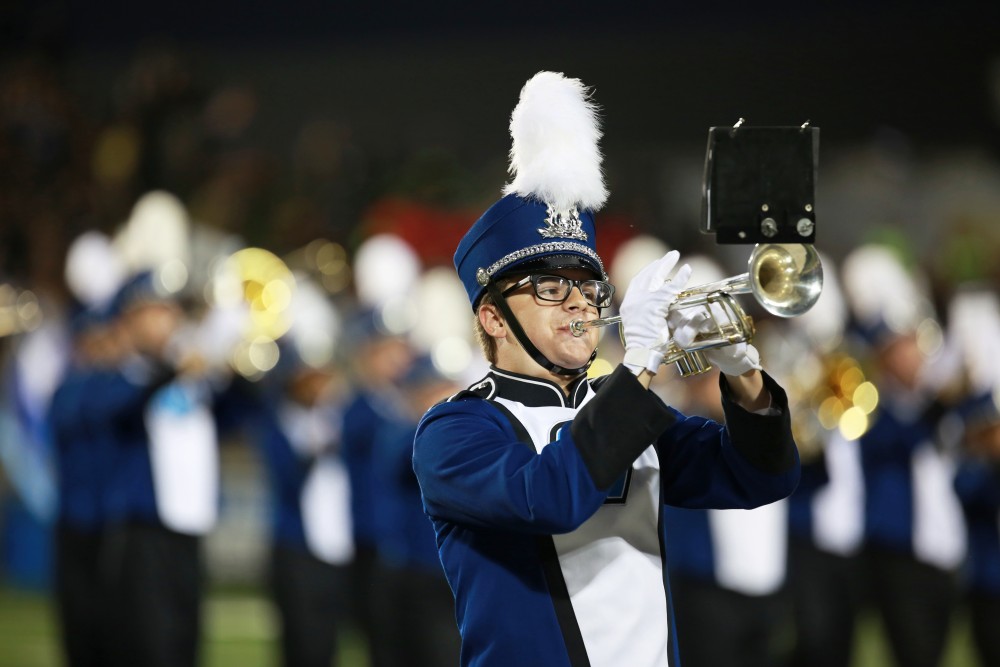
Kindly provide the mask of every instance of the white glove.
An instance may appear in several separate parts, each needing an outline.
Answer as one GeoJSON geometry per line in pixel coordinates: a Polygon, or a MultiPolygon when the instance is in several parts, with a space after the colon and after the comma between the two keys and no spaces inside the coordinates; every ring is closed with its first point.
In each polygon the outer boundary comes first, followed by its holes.
{"type": "MultiPolygon", "coordinates": [[[[740,375],[752,369],[762,370],[759,359],[759,351],[751,344],[743,342],[737,344],[701,350],[707,362],[718,368],[723,374],[735,376],[740,375]]],[[[705,310],[692,308],[671,312],[668,320],[675,344],[682,349],[688,349],[700,333],[711,334],[717,331],[717,324],[705,310]]],[[[720,309],[716,306],[712,307],[720,321],[726,321],[719,313],[720,309]]]]}
{"type": "Polygon", "coordinates": [[[667,325],[667,315],[670,306],[684,288],[691,274],[691,267],[685,264],[679,268],[673,278],[669,277],[679,260],[679,252],[674,250],[644,267],[633,279],[629,285],[619,311],[622,319],[622,327],[626,348],[624,364],[637,374],[645,369],[655,374],[664,357],[664,348],[670,337],[670,331],[667,325]]]}
{"type": "Polygon", "coordinates": [[[743,342],[737,344],[702,350],[706,360],[726,375],[737,376],[753,369],[762,370],[758,350],[751,344],[743,342]]]}

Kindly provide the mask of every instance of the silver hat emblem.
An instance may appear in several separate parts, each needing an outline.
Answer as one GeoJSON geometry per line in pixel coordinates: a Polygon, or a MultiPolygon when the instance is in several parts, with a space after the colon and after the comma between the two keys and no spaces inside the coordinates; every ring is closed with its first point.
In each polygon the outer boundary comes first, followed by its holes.
{"type": "Polygon", "coordinates": [[[582,229],[582,222],[576,207],[571,207],[565,210],[557,211],[550,204],[547,208],[547,216],[545,220],[547,227],[537,229],[543,238],[571,238],[581,240],[587,240],[588,236],[582,229]]]}

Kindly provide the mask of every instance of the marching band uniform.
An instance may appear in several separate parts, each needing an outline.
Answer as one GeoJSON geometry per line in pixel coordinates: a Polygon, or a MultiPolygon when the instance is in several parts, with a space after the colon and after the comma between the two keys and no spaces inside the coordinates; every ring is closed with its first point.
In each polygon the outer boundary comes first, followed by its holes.
{"type": "MultiPolygon", "coordinates": [[[[135,353],[85,397],[84,411],[93,425],[105,431],[113,441],[114,459],[108,482],[107,506],[109,527],[106,567],[112,578],[110,596],[120,637],[120,665],[196,665],[200,640],[202,576],[201,538],[214,527],[218,509],[218,460],[216,422],[212,409],[213,393],[206,382],[179,376],[176,368],[162,357],[135,353]]],[[[141,273],[123,285],[111,309],[121,317],[131,308],[169,297],[157,293],[149,273],[141,273]]]]}
{"type": "Polygon", "coordinates": [[[861,558],[864,533],[863,502],[863,476],[858,442],[845,439],[838,431],[821,435],[826,441],[817,457],[810,461],[803,461],[801,482],[789,500],[789,578],[795,618],[796,640],[792,664],[803,667],[848,667],[851,663],[857,618],[863,599],[863,564],[861,558]]]}
{"type": "MultiPolygon", "coordinates": [[[[727,665],[733,667],[784,664],[786,643],[783,636],[789,621],[786,588],[787,501],[780,500],[752,510],[683,509],[667,505],[663,508],[664,545],[670,572],[671,593],[678,620],[677,627],[682,664],[688,667],[727,665]]],[[[722,422],[718,372],[714,370],[684,379],[683,391],[677,391],[674,399],[682,412],[701,415],[722,422]]],[[[685,259],[692,268],[691,282],[698,285],[715,283],[726,278],[721,267],[708,257],[693,255],[685,259]]]]}
{"type": "Polygon", "coordinates": [[[389,662],[393,665],[411,667],[433,667],[458,664],[459,658],[459,637],[455,623],[452,595],[442,571],[432,526],[424,514],[419,486],[412,467],[413,441],[420,415],[442,397],[454,392],[453,384],[435,371],[429,358],[421,356],[401,380],[400,390],[405,402],[405,410],[381,426],[373,442],[374,472],[379,492],[376,498],[377,516],[383,527],[377,531],[377,555],[378,565],[376,582],[381,631],[391,638],[389,662]]]}
{"type": "Polygon", "coordinates": [[[843,275],[852,297],[856,329],[871,347],[878,372],[872,377],[879,391],[878,409],[868,430],[858,439],[864,478],[865,555],[871,599],[880,613],[891,649],[899,665],[933,667],[941,663],[958,597],[957,573],[965,555],[965,534],[961,508],[952,485],[956,461],[943,445],[939,427],[948,409],[939,399],[932,383],[940,381],[918,344],[916,329],[929,310],[921,309],[922,296],[915,280],[890,250],[875,245],[858,247],[844,260],[843,275]],[[864,299],[882,306],[866,311],[864,299]]]}
{"type": "Polygon", "coordinates": [[[789,664],[798,667],[848,667],[852,662],[858,616],[864,601],[864,565],[861,555],[864,538],[864,484],[860,449],[856,437],[846,438],[838,426],[829,429],[820,422],[815,405],[818,397],[839,391],[845,367],[861,372],[852,353],[856,343],[844,337],[848,310],[838,273],[831,259],[823,257],[824,282],[821,296],[809,311],[790,321],[786,331],[788,376],[799,379],[801,401],[812,404],[798,414],[803,434],[811,440],[797,439],[801,452],[808,447],[812,455],[803,456],[801,481],[788,502],[788,580],[794,620],[795,640],[789,664]]]}
{"type": "MultiPolygon", "coordinates": [[[[72,361],[53,395],[49,408],[49,418],[55,454],[57,481],[59,492],[55,528],[54,556],[55,564],[54,592],[60,621],[65,659],[70,667],[100,666],[108,664],[110,657],[110,630],[106,605],[106,584],[102,564],[105,524],[105,494],[107,470],[110,463],[111,444],[105,431],[89,423],[83,410],[86,396],[100,386],[103,369],[81,352],[72,361]]],[[[96,312],[81,312],[78,317],[77,337],[86,336],[92,328],[103,326],[96,312]]]]}
{"type": "Polygon", "coordinates": [[[1000,638],[995,630],[1000,619],[1000,470],[995,459],[966,457],[962,462],[956,474],[955,489],[962,503],[968,534],[968,546],[967,561],[963,570],[963,577],[973,642],[983,665],[1000,664],[1000,638]]]}
{"type": "Polygon", "coordinates": [[[376,589],[378,529],[380,522],[375,514],[378,503],[375,497],[380,491],[375,471],[374,446],[378,431],[393,419],[397,409],[397,397],[393,390],[360,387],[345,409],[343,421],[343,451],[351,488],[351,520],[355,550],[351,565],[351,603],[353,617],[364,638],[373,667],[390,667],[387,641],[378,622],[381,613],[376,589]]]}
{"type": "MultiPolygon", "coordinates": [[[[666,328],[666,309],[688,278],[667,279],[677,257],[673,252],[640,272],[622,305],[628,363],[606,377],[589,379],[584,366],[571,369],[546,357],[547,338],[540,344],[526,334],[496,280],[538,270],[586,273],[600,282],[606,274],[594,244],[593,211],[604,202],[603,185],[599,194],[540,186],[524,153],[523,130],[548,146],[596,139],[600,134],[571,114],[586,105],[581,82],[543,71],[526,84],[512,119],[516,176],[506,195],[484,213],[459,244],[454,263],[475,309],[486,292],[517,343],[504,339],[502,349],[514,359],[533,359],[529,374],[494,365],[481,381],[426,412],[414,439],[413,464],[421,489],[424,508],[435,529],[440,558],[455,597],[463,665],[679,665],[661,534],[663,506],[751,508],[788,496],[797,482],[799,469],[783,390],[767,375],[760,375],[772,404],[758,415],[737,405],[730,379],[720,380],[727,426],[674,410],[645,388],[663,358],[656,341],[666,328]]],[[[587,304],[599,307],[611,299],[605,283],[592,283],[586,295],[572,283],[552,317],[571,316],[587,304]]],[[[586,157],[548,154],[533,164],[552,164],[573,182],[588,181],[586,157]]],[[[729,372],[738,375],[759,368],[752,345],[734,349],[729,372]]],[[[518,302],[524,316],[544,318],[538,290],[518,302]]]]}
{"type": "MultiPolygon", "coordinates": [[[[353,555],[349,502],[350,492],[346,470],[339,453],[340,419],[337,406],[321,400],[309,405],[290,399],[286,384],[268,377],[261,381],[267,385],[261,392],[241,381],[241,393],[246,404],[244,428],[261,453],[270,482],[272,511],[271,528],[270,584],[280,618],[282,663],[288,667],[328,667],[336,655],[346,603],[346,566],[353,555]]],[[[276,372],[283,377],[300,371],[283,369],[276,372]]]]}

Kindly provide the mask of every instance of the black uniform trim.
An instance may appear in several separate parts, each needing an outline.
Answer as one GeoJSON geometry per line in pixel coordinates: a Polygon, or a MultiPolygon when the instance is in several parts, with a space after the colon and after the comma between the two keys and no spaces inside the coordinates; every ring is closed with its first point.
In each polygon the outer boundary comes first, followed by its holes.
{"type": "Polygon", "coordinates": [[[551,537],[539,537],[537,541],[541,563],[556,617],[565,643],[567,656],[572,667],[590,667],[590,662],[579,625],[561,569],[557,553],[551,537]]]}
{"type": "Polygon", "coordinates": [[[580,409],[570,427],[572,436],[597,488],[606,490],[630,468],[635,459],[661,435],[676,420],[675,416],[659,398],[642,386],[634,375],[625,366],[619,366],[608,378],[594,398],[580,409]]]}
{"type": "Polygon", "coordinates": [[[521,422],[510,411],[507,407],[502,404],[495,401],[491,401],[492,405],[505,416],[513,429],[518,440],[530,448],[535,452],[535,447],[527,431],[521,422]]]}
{"type": "Polygon", "coordinates": [[[723,397],[723,407],[727,426],[733,445],[752,465],[767,473],[778,474],[791,470],[797,463],[797,448],[791,434],[790,417],[786,393],[768,374],[762,373],[765,388],[771,393],[771,407],[780,411],[781,420],[777,420],[772,417],[759,415],[746,411],[737,404],[724,375],[720,373],[720,387],[723,397]]]}

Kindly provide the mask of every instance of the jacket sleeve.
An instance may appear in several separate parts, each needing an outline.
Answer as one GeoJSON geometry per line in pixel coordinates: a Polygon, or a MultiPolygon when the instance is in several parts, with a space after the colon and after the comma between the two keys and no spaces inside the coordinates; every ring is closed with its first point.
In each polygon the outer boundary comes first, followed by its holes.
{"type": "Polygon", "coordinates": [[[772,414],[763,415],[748,412],[735,403],[724,376],[721,377],[725,425],[701,417],[683,416],[657,440],[657,448],[661,462],[661,481],[664,501],[668,504],[689,508],[749,509],[770,503],[790,495],[798,483],[801,469],[797,450],[791,432],[788,404],[785,392],[772,378],[764,374],[765,385],[772,397],[772,414]]]}

